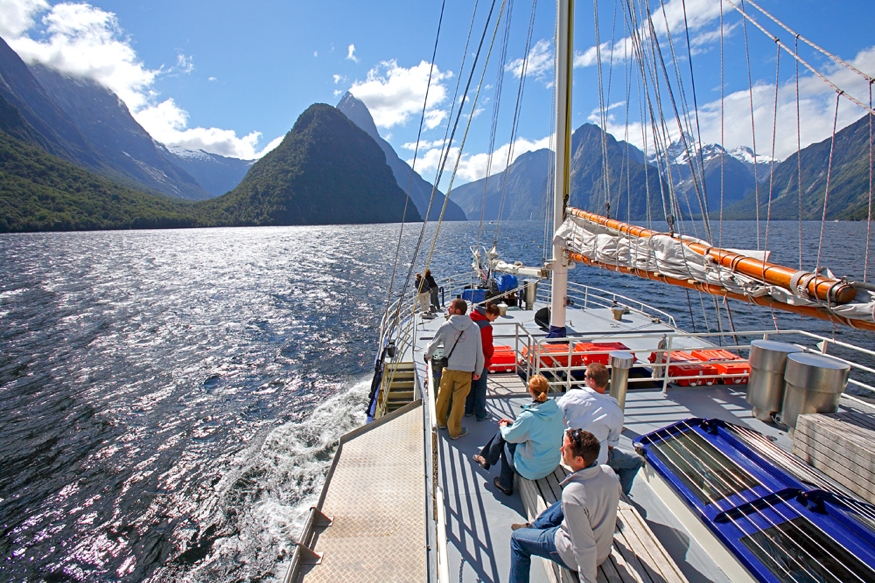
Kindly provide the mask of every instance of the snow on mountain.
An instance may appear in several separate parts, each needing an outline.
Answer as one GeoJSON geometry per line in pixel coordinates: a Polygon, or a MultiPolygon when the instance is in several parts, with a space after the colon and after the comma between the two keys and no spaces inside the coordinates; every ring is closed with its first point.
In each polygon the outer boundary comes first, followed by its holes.
{"type": "Polygon", "coordinates": [[[753,164],[755,159],[757,164],[757,165],[764,164],[770,164],[773,160],[778,163],[778,159],[774,159],[767,155],[759,153],[755,156],[753,151],[750,147],[744,146],[739,146],[728,152],[732,156],[737,159],[748,164],[753,164]]]}

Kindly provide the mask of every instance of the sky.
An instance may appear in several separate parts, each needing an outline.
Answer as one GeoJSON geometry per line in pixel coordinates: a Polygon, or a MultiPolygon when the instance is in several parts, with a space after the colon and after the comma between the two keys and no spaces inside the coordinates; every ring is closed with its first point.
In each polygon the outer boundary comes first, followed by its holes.
{"type": "MultiPolygon", "coordinates": [[[[398,0],[276,0],[98,0],[88,3],[41,0],[0,0],[0,36],[28,63],[41,62],[69,74],[96,79],[119,95],[140,124],[159,142],[246,159],[258,158],[278,144],[307,106],[319,102],[335,105],[347,90],[368,105],[380,133],[410,163],[420,136],[414,166],[429,181],[434,177],[450,123],[455,123],[454,94],[472,80],[453,141],[452,165],[458,163],[458,185],[500,170],[521,153],[551,145],[555,1],[539,0],[532,19],[533,1],[446,0],[441,21],[442,1],[398,0]],[[512,129],[521,82],[523,86],[515,134],[512,129]],[[471,68],[481,36],[485,39],[472,76],[471,68]]],[[[836,110],[836,92],[801,64],[798,79],[793,57],[785,51],[778,56],[776,43],[737,13],[742,0],[715,0],[649,0],[656,34],[667,60],[673,47],[678,59],[665,67],[669,79],[680,79],[671,96],[697,115],[702,143],[722,143],[728,148],[756,146],[757,154],[783,159],[808,144],[829,138],[834,124],[840,129],[863,116],[864,110],[842,97],[836,110]],[[801,125],[797,141],[797,103],[801,125]]],[[[640,74],[633,60],[629,26],[621,2],[598,2],[598,28],[592,2],[576,2],[572,127],[589,122],[606,127],[614,136],[642,147],[652,143],[645,120],[640,74]]],[[[875,77],[875,13],[869,0],[756,0],[756,4],[799,34],[866,73],[875,77]]],[[[862,77],[800,43],[799,56],[849,94],[868,104],[870,87],[862,77]]],[[[745,10],[793,51],[795,38],[748,3],[745,10]]],[[[662,90],[662,110],[671,113],[671,98],[662,90]]],[[[681,130],[672,121],[665,127],[673,139],[681,130]]]]}

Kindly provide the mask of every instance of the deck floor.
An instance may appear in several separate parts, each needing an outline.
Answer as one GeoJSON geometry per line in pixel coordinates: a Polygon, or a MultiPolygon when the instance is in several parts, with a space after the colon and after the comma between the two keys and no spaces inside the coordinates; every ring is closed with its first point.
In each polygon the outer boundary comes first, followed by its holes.
{"type": "MultiPolygon", "coordinates": [[[[462,419],[469,433],[461,439],[451,441],[445,431],[441,432],[442,481],[446,494],[450,572],[452,581],[500,583],[509,579],[511,523],[524,521],[523,505],[517,493],[508,497],[496,489],[492,482],[499,469],[484,471],[471,459],[497,430],[497,420],[503,417],[515,418],[529,399],[522,381],[515,373],[489,376],[487,401],[491,419],[479,423],[472,417],[462,419]]],[[[665,393],[659,388],[630,390],[626,401],[624,433],[619,446],[631,452],[633,441],[643,435],[672,423],[693,417],[718,418],[759,431],[789,451],[791,443],[785,431],[754,418],[745,399],[746,385],[671,388],[665,393]]],[[[691,583],[729,583],[730,579],[649,486],[640,474],[632,490],[631,501],[691,583]]],[[[621,341],[642,360],[654,349],[662,333],[672,331],[667,324],[633,313],[615,322],[607,309],[569,309],[568,317],[569,332],[605,340],[621,341]]],[[[545,335],[533,320],[534,312],[518,310],[498,319],[493,326],[494,343],[514,346],[518,325],[537,338],[545,335]]],[[[406,357],[417,363],[420,380],[426,375],[422,353],[445,318],[422,319],[417,314],[416,343],[406,357]]],[[[549,581],[541,561],[533,561],[531,581],[537,583],[549,581]]],[[[678,350],[702,344],[701,340],[680,338],[675,346],[678,350]]]]}
{"type": "Polygon", "coordinates": [[[416,407],[355,437],[343,444],[337,469],[333,476],[322,508],[323,514],[334,518],[334,522],[319,533],[315,543],[315,551],[324,554],[322,564],[310,567],[301,574],[307,583],[325,582],[330,583],[403,583],[426,580],[425,478],[421,464],[424,454],[421,407],[416,407]]]}

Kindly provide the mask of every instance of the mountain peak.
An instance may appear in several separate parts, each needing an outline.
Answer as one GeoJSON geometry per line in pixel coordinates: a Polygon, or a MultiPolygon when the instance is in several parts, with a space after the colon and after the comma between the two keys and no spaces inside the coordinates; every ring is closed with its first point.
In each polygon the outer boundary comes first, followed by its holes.
{"type": "Polygon", "coordinates": [[[355,97],[351,92],[347,91],[338,103],[336,107],[349,119],[373,138],[379,141],[380,137],[374,121],[366,105],[360,100],[355,97]]]}

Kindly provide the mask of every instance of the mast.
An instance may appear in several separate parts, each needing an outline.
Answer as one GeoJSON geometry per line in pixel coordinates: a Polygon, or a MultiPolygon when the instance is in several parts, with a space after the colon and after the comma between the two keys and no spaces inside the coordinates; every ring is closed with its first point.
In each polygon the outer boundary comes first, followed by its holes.
{"type": "MultiPolygon", "coordinates": [[[[573,57],[573,0],[557,0],[556,61],[556,127],[557,135],[556,144],[554,180],[554,233],[561,227],[570,193],[571,112],[572,77],[573,57]]],[[[563,248],[554,243],[552,254],[552,284],[550,336],[565,336],[565,321],[567,297],[567,280],[569,263],[563,248]]]]}

